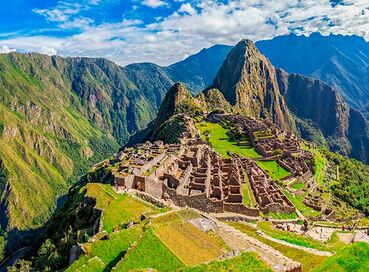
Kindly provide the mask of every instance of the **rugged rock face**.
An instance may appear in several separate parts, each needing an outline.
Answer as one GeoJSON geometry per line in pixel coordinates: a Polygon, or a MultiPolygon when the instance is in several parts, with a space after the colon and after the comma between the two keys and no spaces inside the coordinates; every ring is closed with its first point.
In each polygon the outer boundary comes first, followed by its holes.
{"type": "Polygon", "coordinates": [[[308,139],[318,139],[320,143],[325,142],[332,151],[336,151],[342,154],[356,158],[368,163],[368,154],[369,150],[368,139],[368,126],[362,114],[350,108],[336,89],[320,80],[296,74],[289,74],[280,69],[275,69],[273,65],[259,52],[251,41],[243,40],[231,50],[220,69],[213,83],[213,87],[218,89],[231,105],[234,111],[253,116],[257,118],[261,117],[270,119],[282,128],[296,129],[294,119],[304,126],[300,130],[316,132],[315,136],[308,135],[308,139]],[[321,139],[322,134],[327,141],[321,139]],[[295,118],[291,116],[292,112],[295,118]]]}
{"type": "Polygon", "coordinates": [[[257,47],[264,55],[270,59],[274,66],[279,67],[285,70],[289,73],[297,73],[318,78],[331,85],[336,87],[339,92],[350,106],[361,110],[362,107],[369,103],[369,87],[368,83],[369,79],[369,44],[362,37],[354,36],[334,35],[324,36],[318,33],[313,33],[309,37],[292,35],[276,37],[271,40],[260,41],[256,43],[257,47]]]}
{"type": "Polygon", "coordinates": [[[257,118],[261,117],[270,119],[282,128],[285,129],[293,127],[293,121],[283,98],[280,93],[276,75],[276,70],[272,65],[257,49],[252,41],[248,40],[244,40],[240,42],[231,50],[220,69],[213,83],[213,87],[219,89],[227,100],[238,111],[257,118]]]}
{"type": "Polygon", "coordinates": [[[328,147],[333,151],[368,162],[368,152],[369,148],[368,141],[368,126],[363,115],[359,112],[350,108],[335,88],[317,79],[310,78],[296,74],[288,74],[282,70],[278,69],[277,76],[281,92],[291,112],[299,118],[310,120],[318,127],[326,139],[328,147]]]}

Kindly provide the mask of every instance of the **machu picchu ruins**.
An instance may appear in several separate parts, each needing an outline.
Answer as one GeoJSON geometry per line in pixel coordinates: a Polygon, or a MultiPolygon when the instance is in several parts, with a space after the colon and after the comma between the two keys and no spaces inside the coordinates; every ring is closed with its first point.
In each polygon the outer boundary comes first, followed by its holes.
{"type": "MultiPolygon", "coordinates": [[[[156,198],[168,200],[181,207],[186,206],[213,213],[230,212],[243,214],[249,216],[258,216],[260,211],[266,214],[270,212],[291,214],[296,211],[294,205],[284,194],[277,183],[252,159],[229,153],[230,158],[224,158],[215,151],[200,135],[199,131],[183,134],[179,144],[166,144],[161,141],[147,142],[122,150],[117,156],[117,160],[120,166],[114,174],[114,183],[117,189],[136,189],[144,192],[156,198]],[[258,207],[246,207],[243,202],[243,194],[241,185],[249,181],[258,207]]],[[[307,151],[300,149],[299,139],[289,132],[282,131],[268,121],[258,121],[252,118],[233,115],[213,113],[207,116],[206,120],[218,123],[223,122],[230,122],[241,128],[243,134],[247,135],[252,145],[263,156],[263,160],[277,160],[279,166],[284,168],[291,172],[291,177],[309,180],[312,176],[312,172],[307,163],[311,158],[311,154],[307,151]]]]}

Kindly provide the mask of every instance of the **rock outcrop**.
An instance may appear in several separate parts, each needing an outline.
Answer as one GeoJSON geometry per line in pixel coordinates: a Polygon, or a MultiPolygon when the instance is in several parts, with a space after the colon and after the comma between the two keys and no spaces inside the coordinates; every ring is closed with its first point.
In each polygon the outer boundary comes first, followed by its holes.
{"type": "Polygon", "coordinates": [[[280,93],[276,75],[276,70],[273,66],[257,49],[252,41],[248,40],[242,40],[231,50],[220,69],[213,83],[213,87],[219,89],[229,103],[239,112],[257,118],[261,117],[270,119],[282,129],[293,128],[293,120],[283,98],[280,93]]]}
{"type": "Polygon", "coordinates": [[[320,130],[327,140],[327,144],[330,150],[338,152],[342,154],[356,158],[368,163],[369,138],[368,133],[368,125],[363,115],[359,112],[349,107],[342,97],[334,87],[328,85],[320,80],[296,74],[289,74],[278,68],[277,76],[280,89],[291,112],[297,117],[301,119],[311,120],[320,130]]]}

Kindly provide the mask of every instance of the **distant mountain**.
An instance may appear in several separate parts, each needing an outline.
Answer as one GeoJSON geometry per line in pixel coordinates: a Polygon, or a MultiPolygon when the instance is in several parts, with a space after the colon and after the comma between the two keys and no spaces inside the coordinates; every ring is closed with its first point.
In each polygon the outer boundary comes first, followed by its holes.
{"type": "MultiPolygon", "coordinates": [[[[290,110],[297,118],[312,121],[313,127],[318,129],[325,138],[328,146],[331,150],[360,160],[369,164],[369,137],[368,124],[363,115],[358,111],[349,107],[337,90],[333,87],[328,85],[322,81],[297,74],[289,74],[279,69],[277,75],[281,92],[290,110]]],[[[316,135],[300,135],[310,140],[316,135]]]]}
{"type": "Polygon", "coordinates": [[[232,46],[220,45],[216,45],[209,48],[201,50],[200,52],[189,57],[182,61],[169,66],[166,69],[172,80],[176,82],[183,82],[192,93],[198,93],[210,85],[213,81],[217,73],[225,58],[229,52],[232,48],[232,46]]]}
{"type": "Polygon", "coordinates": [[[331,85],[336,86],[338,90],[349,104],[353,107],[360,110],[366,110],[362,107],[368,106],[369,101],[369,45],[362,37],[335,35],[323,36],[317,32],[308,37],[292,35],[277,37],[271,40],[260,41],[256,44],[259,50],[272,62],[274,66],[279,67],[290,73],[297,73],[318,78],[331,85]]]}

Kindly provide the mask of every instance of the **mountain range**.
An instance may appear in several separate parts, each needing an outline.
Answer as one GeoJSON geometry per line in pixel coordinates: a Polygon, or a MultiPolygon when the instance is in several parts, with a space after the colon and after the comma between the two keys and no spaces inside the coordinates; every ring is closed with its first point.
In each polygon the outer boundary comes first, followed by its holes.
{"type": "MultiPolygon", "coordinates": [[[[1,200],[0,207],[2,229],[8,231],[16,229],[23,230],[42,226],[56,207],[57,199],[67,192],[68,187],[94,163],[106,158],[128,142],[130,137],[150,125],[158,132],[163,131],[166,117],[158,124],[153,123],[165,94],[175,82],[182,81],[192,94],[197,94],[196,99],[186,94],[185,110],[205,109],[209,111],[220,109],[271,119],[282,128],[294,130],[307,139],[314,140],[335,150],[368,163],[369,146],[367,124],[362,114],[344,101],[349,101],[351,106],[357,108],[365,105],[364,94],[351,96],[361,100],[354,103],[343,93],[343,83],[336,84],[337,89],[317,79],[287,72],[295,72],[275,63],[272,57],[270,62],[264,41],[255,45],[250,41],[244,40],[235,47],[218,45],[204,50],[180,62],[167,67],[162,67],[150,63],[134,64],[122,67],[104,59],[72,58],[51,57],[38,54],[25,54],[13,53],[0,55],[0,163],[1,200]],[[256,48],[264,48],[265,57],[256,48]],[[273,66],[285,68],[286,72],[273,66]]],[[[315,76],[314,72],[306,70],[306,74],[315,76]]]]}

